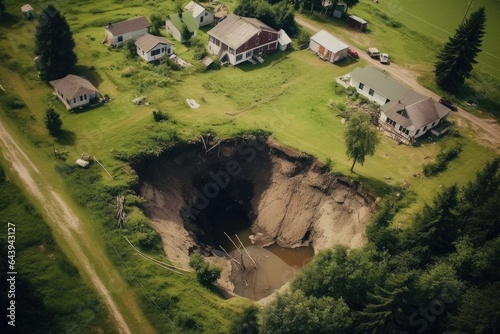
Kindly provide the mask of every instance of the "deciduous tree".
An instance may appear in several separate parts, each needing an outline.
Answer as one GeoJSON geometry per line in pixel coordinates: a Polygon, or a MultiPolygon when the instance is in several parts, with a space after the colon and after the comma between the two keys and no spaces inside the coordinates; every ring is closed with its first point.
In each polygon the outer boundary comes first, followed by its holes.
{"type": "Polygon", "coordinates": [[[51,80],[63,77],[72,72],[77,61],[77,57],[74,51],[75,43],[69,26],[66,20],[53,5],[49,5],[44,8],[39,16],[39,22],[35,34],[35,54],[38,58],[36,63],[40,76],[44,80],[51,80]]]}
{"type": "Polygon", "coordinates": [[[52,136],[56,136],[61,133],[62,124],[62,120],[60,119],[60,115],[56,112],[55,112],[53,108],[50,108],[46,110],[46,111],[44,119],[44,122],[49,132],[52,136]]]}
{"type": "Polygon", "coordinates": [[[486,16],[484,7],[483,7],[471,14],[469,18],[457,28],[455,35],[451,37],[439,54],[434,70],[437,84],[443,89],[447,91],[453,92],[459,89],[464,82],[470,75],[474,64],[478,63],[475,59],[478,53],[481,51],[482,39],[485,33],[486,16]]]}
{"type": "Polygon", "coordinates": [[[345,134],[345,138],[347,150],[347,156],[351,159],[353,159],[353,163],[350,170],[352,172],[357,161],[363,165],[366,156],[370,156],[374,154],[377,146],[380,141],[377,130],[370,126],[370,117],[364,113],[359,113],[350,119],[347,124],[347,128],[345,134]]]}

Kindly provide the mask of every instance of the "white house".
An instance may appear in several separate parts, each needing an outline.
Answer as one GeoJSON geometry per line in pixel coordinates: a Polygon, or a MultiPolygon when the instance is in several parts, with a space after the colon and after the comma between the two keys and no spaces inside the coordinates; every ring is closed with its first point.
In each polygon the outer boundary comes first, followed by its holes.
{"type": "Polygon", "coordinates": [[[285,51],[287,48],[291,46],[292,42],[292,40],[291,39],[283,29],[280,29],[279,31],[278,40],[279,48],[281,51],[285,51]]]}
{"type": "Polygon", "coordinates": [[[163,57],[171,55],[173,52],[173,46],[171,42],[167,39],[163,37],[155,36],[148,33],[138,39],[135,43],[137,50],[137,54],[148,62],[163,58],[163,57]]]}
{"type": "Polygon", "coordinates": [[[362,69],[358,67],[350,73],[350,85],[356,88],[357,92],[380,105],[383,105],[391,101],[396,100],[407,92],[411,88],[393,79],[383,72],[373,67],[368,66],[362,69]]]}
{"type": "Polygon", "coordinates": [[[82,77],[71,74],[69,74],[65,77],[57,80],[49,81],[50,85],[54,88],[54,92],[66,107],[67,111],[74,108],[84,106],[98,102],[99,96],[99,91],[86,79],[82,77]]]}
{"type": "Polygon", "coordinates": [[[135,40],[149,32],[150,24],[145,16],[138,17],[116,23],[109,23],[105,28],[105,38],[104,42],[116,47],[122,45],[129,40],[135,40]]]}
{"type": "Polygon", "coordinates": [[[28,18],[34,18],[35,14],[33,7],[29,4],[26,4],[21,7],[21,10],[24,16],[28,18]]]}
{"type": "Polygon", "coordinates": [[[190,12],[196,23],[198,27],[204,26],[207,25],[212,24],[214,20],[214,13],[213,13],[194,1],[190,1],[184,8],[185,11],[190,12]]]}
{"type": "Polygon", "coordinates": [[[410,90],[398,99],[390,102],[384,105],[380,108],[380,114],[379,123],[381,127],[398,136],[396,138],[408,144],[413,143],[414,139],[418,138],[442,122],[448,115],[451,110],[431,98],[418,93],[412,90],[410,90]]]}
{"type": "Polygon", "coordinates": [[[278,44],[279,32],[258,20],[259,19],[244,17],[232,14],[208,31],[209,39],[208,46],[209,52],[217,56],[223,62],[227,62],[233,65],[236,65],[245,61],[251,60],[253,56],[257,56],[278,50],[278,44]]]}
{"type": "Polygon", "coordinates": [[[348,54],[349,45],[344,43],[326,31],[325,30],[321,30],[310,38],[309,48],[322,59],[327,60],[333,63],[345,58],[348,54]]]}
{"type": "Polygon", "coordinates": [[[414,91],[409,87],[393,79],[383,72],[373,67],[368,66],[362,69],[358,68],[351,72],[350,77],[350,85],[356,88],[357,92],[380,105],[379,126],[394,139],[406,144],[412,144],[414,140],[439,124],[448,116],[450,110],[430,97],[418,93],[414,91]]]}

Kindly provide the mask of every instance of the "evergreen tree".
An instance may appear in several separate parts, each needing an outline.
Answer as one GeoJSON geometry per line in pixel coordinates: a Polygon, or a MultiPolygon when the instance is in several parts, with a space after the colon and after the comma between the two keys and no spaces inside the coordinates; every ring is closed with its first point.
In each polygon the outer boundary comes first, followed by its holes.
{"type": "Polygon", "coordinates": [[[357,161],[363,164],[366,156],[370,156],[374,154],[377,146],[380,141],[377,130],[370,127],[370,117],[364,113],[359,113],[350,119],[347,124],[347,128],[345,134],[345,138],[347,150],[347,156],[351,159],[353,159],[353,163],[350,170],[352,172],[357,161]]]}
{"type": "Polygon", "coordinates": [[[471,14],[468,19],[458,27],[454,36],[450,38],[439,55],[435,67],[436,83],[443,89],[447,91],[453,92],[459,89],[460,87],[469,76],[473,68],[473,64],[478,63],[475,59],[477,55],[481,50],[482,40],[485,30],[486,15],[484,7],[471,14]]]}
{"type": "Polygon", "coordinates": [[[48,108],[46,112],[44,119],[44,122],[49,132],[52,136],[56,136],[61,133],[62,124],[62,120],[60,119],[60,115],[51,108],[48,108]]]}
{"type": "Polygon", "coordinates": [[[375,334],[398,333],[406,328],[410,317],[414,310],[416,285],[417,275],[413,272],[398,274],[394,274],[388,278],[384,286],[378,286],[374,294],[369,293],[373,301],[365,307],[363,311],[357,313],[359,323],[356,328],[356,333],[371,333],[375,334]]]}
{"type": "Polygon", "coordinates": [[[5,11],[6,8],[4,0],[0,0],[0,13],[5,11]]]}
{"type": "Polygon", "coordinates": [[[37,68],[40,73],[40,77],[44,80],[53,80],[63,77],[72,72],[77,61],[77,57],[74,51],[75,43],[69,26],[65,19],[53,5],[49,5],[43,9],[39,17],[39,21],[35,35],[35,54],[38,58],[37,63],[37,68]]]}

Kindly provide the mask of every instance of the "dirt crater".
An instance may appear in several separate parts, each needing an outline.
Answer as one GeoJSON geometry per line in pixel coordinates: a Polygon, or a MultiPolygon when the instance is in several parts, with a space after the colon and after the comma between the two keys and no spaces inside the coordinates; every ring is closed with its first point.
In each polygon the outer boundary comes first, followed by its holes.
{"type": "Polygon", "coordinates": [[[259,247],[276,243],[281,246],[292,248],[307,245],[313,246],[315,252],[340,244],[355,248],[366,244],[365,226],[373,215],[375,206],[373,199],[361,193],[348,177],[330,174],[324,165],[311,156],[279,145],[266,139],[246,139],[239,138],[220,141],[215,139],[173,147],[160,156],[142,161],[136,168],[139,176],[140,195],[145,199],[144,206],[145,212],[162,238],[164,251],[170,260],[187,268],[190,254],[197,249],[208,256],[218,246],[214,244],[213,227],[207,217],[211,209],[221,204],[220,199],[224,198],[224,206],[239,206],[250,219],[252,232],[251,241],[259,247]]]}

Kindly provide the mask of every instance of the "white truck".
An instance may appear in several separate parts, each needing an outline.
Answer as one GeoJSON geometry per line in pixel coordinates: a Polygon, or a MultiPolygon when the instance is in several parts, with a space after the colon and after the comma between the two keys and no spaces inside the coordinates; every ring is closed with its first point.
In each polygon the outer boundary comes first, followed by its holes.
{"type": "Polygon", "coordinates": [[[368,55],[373,58],[379,58],[380,53],[378,49],[376,48],[369,48],[368,51],[368,55]]]}

